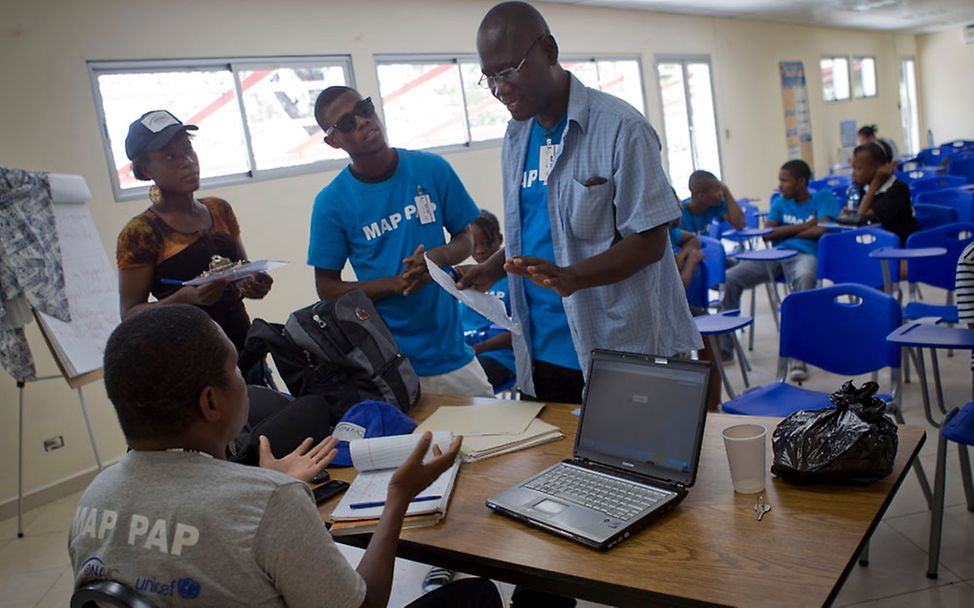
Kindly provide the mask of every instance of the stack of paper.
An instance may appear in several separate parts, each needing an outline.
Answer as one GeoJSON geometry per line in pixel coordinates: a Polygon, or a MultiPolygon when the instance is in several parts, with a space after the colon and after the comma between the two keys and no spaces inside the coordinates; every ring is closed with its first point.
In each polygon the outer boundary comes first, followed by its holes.
{"type": "MultiPolygon", "coordinates": [[[[349,447],[352,463],[359,473],[331,515],[333,534],[366,532],[374,529],[384,509],[390,481],[395,471],[413,451],[420,435],[402,435],[350,441],[349,447]]],[[[415,527],[419,525],[432,525],[442,519],[446,511],[460,464],[459,459],[430,485],[416,496],[406,509],[407,522],[403,527],[415,527]]],[[[439,446],[441,450],[446,450],[453,437],[448,433],[435,433],[427,458],[431,457],[433,444],[439,446]]]]}
{"type": "Polygon", "coordinates": [[[416,434],[427,431],[440,432],[446,431],[464,437],[461,451],[464,462],[472,462],[560,439],[564,437],[558,428],[536,418],[545,404],[537,403],[499,403],[495,405],[441,407],[415,430],[416,434]]]}

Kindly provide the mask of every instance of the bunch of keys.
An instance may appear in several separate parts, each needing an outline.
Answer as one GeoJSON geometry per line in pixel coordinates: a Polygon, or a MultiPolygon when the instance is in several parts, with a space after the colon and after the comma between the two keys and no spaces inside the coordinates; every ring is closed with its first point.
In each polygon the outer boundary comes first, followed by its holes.
{"type": "Polygon", "coordinates": [[[763,495],[760,495],[755,503],[754,508],[756,515],[756,520],[760,521],[764,518],[762,517],[772,509],[771,505],[765,503],[763,495]]]}

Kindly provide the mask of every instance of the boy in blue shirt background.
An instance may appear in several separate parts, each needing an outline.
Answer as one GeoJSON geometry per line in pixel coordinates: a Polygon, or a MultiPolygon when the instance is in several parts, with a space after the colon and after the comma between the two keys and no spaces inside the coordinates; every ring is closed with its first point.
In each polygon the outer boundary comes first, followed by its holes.
{"type": "MultiPolygon", "coordinates": [[[[777,248],[794,250],[798,253],[793,257],[779,261],[763,262],[745,260],[728,270],[722,304],[723,310],[739,308],[742,291],[770,281],[766,265],[770,263],[774,279],[784,278],[793,292],[811,289],[816,286],[817,253],[818,239],[827,232],[819,223],[830,222],[840,214],[840,204],[829,189],[825,189],[810,193],[808,187],[812,171],[804,161],[793,160],[785,163],[780,169],[778,178],[780,195],[772,199],[765,225],[773,231],[763,238],[777,248]]],[[[789,379],[798,382],[807,379],[808,375],[805,363],[795,361],[789,373],[789,379]]],[[[722,356],[730,357],[732,342],[722,340],[722,356]]]]}
{"type": "Polygon", "coordinates": [[[710,172],[698,169],[690,175],[688,185],[692,196],[681,202],[682,219],[680,225],[680,229],[697,234],[707,234],[713,220],[725,220],[737,230],[745,228],[745,218],[742,210],[726,185],[710,172]]]}
{"type": "Polygon", "coordinates": [[[437,286],[431,286],[424,253],[442,267],[460,263],[472,254],[473,240],[468,227],[480,213],[455,172],[443,158],[429,153],[390,148],[370,98],[363,99],[356,90],[346,87],[329,87],[317,97],[315,118],[325,132],[325,142],[348,153],[352,162],[316,196],[312,215],[308,264],[314,267],[317,293],[323,299],[331,299],[346,291],[359,287],[370,297],[395,338],[401,351],[409,358],[420,379],[422,392],[490,396],[494,393],[483,370],[464,341],[459,302],[437,286]],[[358,281],[343,281],[340,274],[347,260],[351,262],[358,281]],[[447,243],[444,232],[449,232],[451,240],[447,243]]]}
{"type": "MultiPolygon", "coordinates": [[[[516,369],[510,331],[492,329],[492,323],[474,310],[461,304],[466,341],[471,346],[495,391],[511,382],[515,378],[516,369]]],[[[473,258],[478,263],[482,263],[502,247],[503,239],[498,218],[488,210],[482,210],[480,216],[469,226],[474,241],[473,258]]],[[[506,274],[485,292],[502,300],[509,316],[511,314],[508,281],[506,274]]]]}

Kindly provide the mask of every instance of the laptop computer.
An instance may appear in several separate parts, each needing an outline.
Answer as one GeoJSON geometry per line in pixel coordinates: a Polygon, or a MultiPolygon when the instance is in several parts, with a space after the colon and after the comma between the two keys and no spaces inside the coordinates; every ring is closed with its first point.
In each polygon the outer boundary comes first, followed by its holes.
{"type": "Polygon", "coordinates": [[[706,418],[706,398],[709,376],[709,363],[593,349],[590,370],[573,456],[486,500],[487,508],[603,551],[622,541],[682,501],[695,480],[706,418]]]}

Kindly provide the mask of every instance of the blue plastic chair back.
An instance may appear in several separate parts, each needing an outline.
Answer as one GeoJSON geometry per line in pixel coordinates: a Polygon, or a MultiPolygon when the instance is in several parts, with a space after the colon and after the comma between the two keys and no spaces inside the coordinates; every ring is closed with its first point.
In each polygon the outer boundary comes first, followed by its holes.
{"type": "Polygon", "coordinates": [[[698,237],[701,243],[701,250],[705,257],[703,264],[707,266],[707,288],[713,288],[725,282],[726,252],[720,240],[702,235],[698,237]]]}
{"type": "Polygon", "coordinates": [[[945,155],[940,147],[923,149],[916,157],[920,164],[926,166],[939,166],[945,159],[945,155]]]}
{"type": "Polygon", "coordinates": [[[974,192],[956,188],[942,190],[936,190],[928,192],[924,192],[916,195],[914,202],[917,204],[930,204],[944,206],[953,208],[957,213],[957,221],[962,222],[974,222],[974,192]]]}
{"type": "MultiPolygon", "coordinates": [[[[846,283],[858,283],[881,290],[884,285],[881,260],[869,258],[869,253],[882,247],[900,247],[900,241],[898,235],[876,228],[862,228],[858,229],[828,234],[821,237],[818,245],[817,278],[828,280],[835,284],[846,283]]],[[[898,282],[900,264],[896,261],[889,263],[892,282],[898,282]]]]}
{"type": "Polygon", "coordinates": [[[911,193],[918,194],[924,192],[960,187],[966,185],[967,181],[964,177],[953,175],[943,175],[939,176],[931,177],[916,180],[909,184],[911,193]]]}
{"type": "Polygon", "coordinates": [[[715,219],[710,225],[708,232],[708,237],[716,239],[720,239],[722,234],[735,229],[728,221],[715,219]]]}
{"type": "Polygon", "coordinates": [[[966,246],[974,240],[974,222],[958,222],[914,233],[907,238],[906,248],[943,247],[947,249],[946,255],[931,258],[908,260],[907,275],[908,281],[924,283],[948,290],[955,290],[956,264],[958,259],[966,246]]]}
{"type": "Polygon", "coordinates": [[[902,313],[899,303],[891,296],[866,286],[854,284],[842,284],[833,286],[788,294],[782,303],[781,310],[780,356],[796,358],[832,373],[848,376],[860,375],[887,367],[900,368],[901,348],[885,340],[886,336],[902,324],[902,313]],[[845,301],[852,295],[854,302],[845,301]]]}
{"type": "Polygon", "coordinates": [[[947,175],[959,176],[963,177],[970,183],[974,183],[974,157],[955,159],[948,166],[947,175]]]}
{"type": "Polygon", "coordinates": [[[959,222],[957,210],[953,207],[934,204],[916,204],[914,207],[915,216],[921,230],[926,230],[947,224],[959,222]]]}
{"type": "Polygon", "coordinates": [[[738,201],[738,203],[744,213],[745,219],[745,228],[759,228],[760,224],[758,215],[760,211],[757,206],[744,200],[744,202],[738,201]]]}
{"type": "Polygon", "coordinates": [[[943,172],[938,168],[931,168],[927,167],[901,171],[896,172],[896,178],[909,185],[918,180],[939,176],[943,172]]]}
{"type": "Polygon", "coordinates": [[[709,278],[708,278],[706,261],[703,263],[699,264],[693,273],[690,284],[687,286],[686,293],[688,302],[691,307],[706,308],[709,306],[709,289],[707,285],[709,278]]]}

